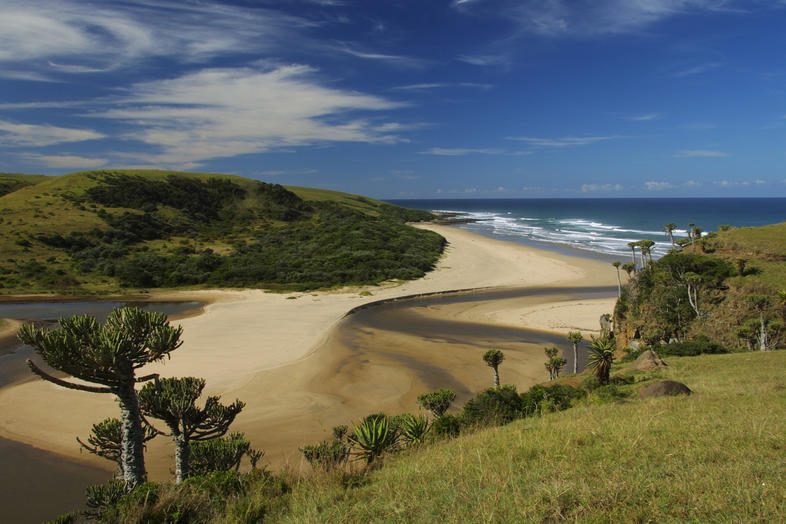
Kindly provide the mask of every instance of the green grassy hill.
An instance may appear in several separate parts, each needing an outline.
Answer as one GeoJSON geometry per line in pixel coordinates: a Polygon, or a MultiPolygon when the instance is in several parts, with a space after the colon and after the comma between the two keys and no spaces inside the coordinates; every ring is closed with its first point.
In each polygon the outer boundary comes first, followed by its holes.
{"type": "Polygon", "coordinates": [[[139,488],[105,513],[105,521],[142,522],[168,521],[230,523],[261,522],[479,522],[781,522],[786,520],[786,486],[783,482],[783,458],[786,446],[786,377],[772,371],[786,367],[786,351],[668,358],[668,367],[659,371],[635,372],[625,365],[615,367],[616,384],[595,389],[562,411],[550,412],[555,405],[544,398],[535,414],[503,426],[480,428],[452,439],[439,438],[421,446],[387,454],[375,468],[364,469],[361,462],[350,462],[349,470],[315,471],[312,475],[299,478],[290,473],[273,474],[260,469],[244,475],[231,472],[191,479],[182,485],[148,484],[139,488]],[[645,385],[664,378],[684,382],[694,393],[690,396],[638,399],[637,392],[645,385]]]}
{"type": "Polygon", "coordinates": [[[96,293],[165,287],[202,286],[266,287],[289,289],[305,289],[350,284],[371,284],[385,280],[418,278],[431,268],[443,249],[444,238],[406,226],[405,222],[432,218],[427,212],[409,210],[364,197],[316,189],[283,187],[230,175],[152,171],[94,171],[37,179],[0,197],[0,292],[7,294],[41,292],[96,293]]]}
{"type": "Polygon", "coordinates": [[[0,173],[0,197],[24,187],[37,184],[51,178],[44,175],[14,174],[10,173],[0,173]]]}

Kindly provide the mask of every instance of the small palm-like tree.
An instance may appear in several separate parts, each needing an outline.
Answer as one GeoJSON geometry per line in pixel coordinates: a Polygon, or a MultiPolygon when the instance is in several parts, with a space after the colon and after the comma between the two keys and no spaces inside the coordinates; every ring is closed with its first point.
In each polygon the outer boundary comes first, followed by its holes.
{"type": "Polygon", "coordinates": [[[635,274],[636,268],[636,254],[635,252],[638,245],[638,242],[632,241],[634,242],[628,242],[628,247],[630,247],[632,251],[632,263],[633,271],[635,274]]]}
{"type": "Polygon", "coordinates": [[[492,368],[494,376],[494,387],[500,387],[499,374],[498,368],[500,364],[504,359],[504,355],[502,351],[493,349],[486,352],[483,356],[483,360],[488,366],[492,368]]]}
{"type": "Polygon", "coordinates": [[[601,385],[608,385],[610,378],[610,372],[614,359],[614,352],[616,345],[614,339],[609,337],[593,338],[588,357],[588,367],[590,367],[601,385]]]}
{"type": "Polygon", "coordinates": [[[577,352],[578,345],[583,339],[583,335],[578,331],[572,331],[568,333],[568,339],[571,343],[573,347],[573,364],[574,362],[573,370],[573,374],[577,373],[577,352]]]}
{"type": "Polygon", "coordinates": [[[672,248],[675,248],[675,244],[673,232],[676,230],[677,226],[675,223],[669,223],[665,224],[664,229],[666,233],[666,234],[670,239],[672,246],[672,248]]]}
{"type": "Polygon", "coordinates": [[[635,272],[635,265],[632,263],[626,263],[621,266],[621,267],[627,274],[628,278],[630,279],[633,272],[635,272]]]}
{"type": "Polygon", "coordinates": [[[620,261],[616,261],[611,264],[615,267],[617,275],[618,283],[618,298],[621,297],[621,286],[620,269],[621,263],[620,261]]]}

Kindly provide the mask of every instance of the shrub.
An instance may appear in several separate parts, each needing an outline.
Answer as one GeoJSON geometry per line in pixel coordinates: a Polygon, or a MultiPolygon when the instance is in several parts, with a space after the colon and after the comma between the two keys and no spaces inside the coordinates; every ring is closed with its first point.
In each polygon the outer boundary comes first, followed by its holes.
{"type": "Polygon", "coordinates": [[[506,385],[498,388],[490,388],[478,394],[464,405],[461,417],[462,423],[466,425],[502,425],[521,417],[523,405],[522,398],[517,392],[515,386],[506,385]]]}
{"type": "Polygon", "coordinates": [[[437,437],[452,438],[459,436],[461,426],[459,418],[450,414],[443,414],[435,419],[432,424],[432,434],[437,437]]]}
{"type": "Polygon", "coordinates": [[[310,463],[312,467],[327,470],[333,469],[346,463],[350,454],[351,447],[338,437],[331,440],[324,440],[314,445],[304,446],[299,450],[303,453],[305,459],[310,463]]]}
{"type": "Polygon", "coordinates": [[[250,443],[244,437],[243,433],[234,433],[226,437],[217,438],[204,441],[190,441],[190,465],[191,475],[203,475],[217,471],[237,470],[242,458],[250,449],[250,443]]]}
{"type": "Polygon", "coordinates": [[[567,385],[555,384],[548,387],[539,385],[533,386],[528,392],[521,394],[522,402],[522,412],[524,416],[530,416],[552,411],[560,411],[570,407],[574,399],[582,397],[585,391],[567,385]]]}
{"type": "Polygon", "coordinates": [[[730,352],[721,345],[712,342],[706,337],[700,336],[690,341],[680,342],[676,342],[657,346],[653,348],[659,355],[663,356],[667,355],[672,356],[696,356],[702,354],[722,354],[730,352]]]}

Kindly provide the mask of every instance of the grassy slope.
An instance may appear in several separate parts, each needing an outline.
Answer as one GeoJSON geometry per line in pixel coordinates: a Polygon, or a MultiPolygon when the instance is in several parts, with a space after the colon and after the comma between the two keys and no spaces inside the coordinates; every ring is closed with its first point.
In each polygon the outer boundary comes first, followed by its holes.
{"type": "MultiPolygon", "coordinates": [[[[14,176],[41,182],[21,188],[0,197],[0,273],[20,275],[20,266],[30,260],[46,263],[50,284],[39,284],[23,275],[0,291],[5,293],[54,292],[66,290],[79,293],[101,293],[122,291],[115,280],[98,274],[83,274],[75,277],[80,283],[76,284],[68,280],[74,273],[74,266],[67,253],[36,241],[38,234],[57,232],[64,236],[74,232],[88,232],[95,228],[107,230],[108,224],[95,213],[100,210],[107,210],[114,215],[126,211],[139,212],[122,208],[110,208],[94,203],[78,204],[88,189],[99,183],[92,175],[101,171],[74,173],[57,177],[38,177],[34,175],[14,176]]],[[[209,248],[220,254],[232,253],[236,242],[254,242],[256,232],[271,230],[288,225],[280,221],[263,219],[251,222],[240,222],[229,232],[223,231],[211,237],[203,235],[199,238],[183,237],[149,241],[147,245],[153,250],[161,252],[187,242],[197,251],[209,248]]],[[[266,197],[255,192],[258,182],[238,176],[204,173],[183,173],[143,170],[125,170],[118,173],[141,176],[150,180],[163,180],[171,174],[204,181],[210,178],[227,179],[246,190],[246,196],[235,204],[238,216],[263,204],[266,197]]],[[[290,188],[304,200],[334,202],[345,208],[360,212],[373,217],[379,216],[383,207],[389,210],[393,206],[368,198],[325,190],[306,188],[290,188]]],[[[178,210],[170,210],[173,216],[178,214],[178,210]]]]}
{"type": "Polygon", "coordinates": [[[287,522],[480,522],[567,520],[614,522],[674,521],[773,522],[786,520],[786,486],[783,482],[783,459],[786,449],[786,378],[774,371],[786,367],[786,352],[671,358],[669,369],[659,375],[684,382],[696,392],[692,397],[665,398],[600,405],[589,403],[565,411],[486,430],[389,461],[382,469],[372,474],[369,485],[347,491],[325,482],[305,483],[294,488],[288,509],[271,519],[287,522]]]}
{"type": "Polygon", "coordinates": [[[37,184],[52,178],[44,175],[19,174],[7,173],[0,173],[0,196],[13,192],[24,187],[37,184]]]}

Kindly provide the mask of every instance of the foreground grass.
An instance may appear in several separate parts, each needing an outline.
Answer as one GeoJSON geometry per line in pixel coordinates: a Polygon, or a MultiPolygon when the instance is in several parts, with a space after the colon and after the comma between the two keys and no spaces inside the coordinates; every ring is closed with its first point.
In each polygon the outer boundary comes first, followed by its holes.
{"type": "Polygon", "coordinates": [[[268,517],[272,520],[286,522],[366,522],[370,521],[449,522],[497,522],[531,520],[776,522],[786,520],[786,489],[784,485],[783,460],[786,444],[786,377],[780,372],[786,364],[786,352],[672,358],[663,377],[683,381],[696,393],[690,397],[636,400],[598,406],[591,401],[564,412],[515,422],[505,427],[489,429],[389,461],[382,469],[371,474],[368,485],[349,490],[324,482],[304,482],[294,488],[287,508],[268,517]]]}

